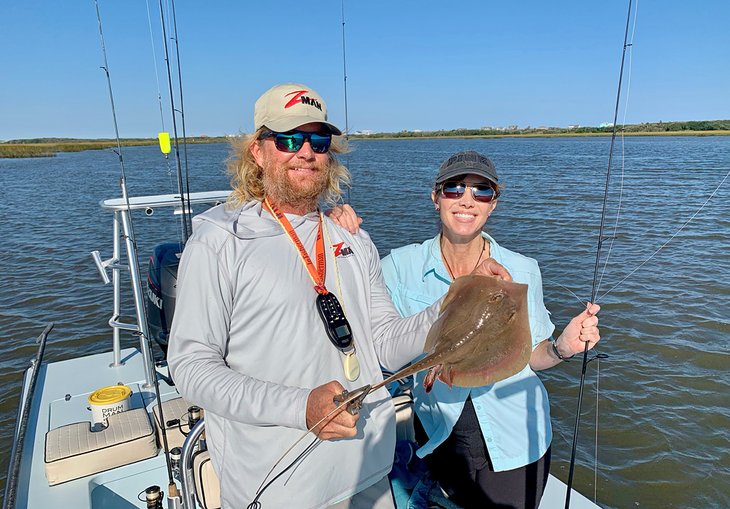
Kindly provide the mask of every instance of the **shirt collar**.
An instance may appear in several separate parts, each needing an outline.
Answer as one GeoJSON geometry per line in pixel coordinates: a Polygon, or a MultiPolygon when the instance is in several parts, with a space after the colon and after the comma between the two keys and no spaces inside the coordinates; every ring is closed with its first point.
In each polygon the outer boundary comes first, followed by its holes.
{"type": "MultiPolygon", "coordinates": [[[[452,281],[443,262],[440,246],[441,238],[440,232],[437,236],[432,239],[428,251],[428,256],[425,258],[422,269],[422,279],[424,282],[429,275],[434,277],[448,285],[450,285],[452,281]]],[[[485,232],[481,232],[482,237],[486,239],[490,245],[490,256],[500,263],[502,263],[501,249],[494,239],[485,232]]]]}

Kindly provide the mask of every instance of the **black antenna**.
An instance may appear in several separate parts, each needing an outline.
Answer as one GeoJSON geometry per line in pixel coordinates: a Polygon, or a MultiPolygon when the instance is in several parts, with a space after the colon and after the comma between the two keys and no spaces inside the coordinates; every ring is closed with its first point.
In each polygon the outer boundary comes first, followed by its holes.
{"type": "MultiPolygon", "coordinates": [[[[616,99],[612,133],[606,177],[600,225],[596,253],[596,257],[590,302],[595,303],[596,299],[599,267],[602,246],[605,239],[604,234],[605,222],[609,192],[609,186],[613,153],[616,135],[617,120],[620,102],[624,64],[628,38],[631,14],[632,0],[629,0],[622,54],[616,99]]],[[[581,409],[585,383],[585,378],[588,361],[588,344],[586,342],[583,353],[581,374],[578,399],[572,445],[571,456],[565,503],[565,509],[569,509],[573,480],[577,442],[581,413],[581,409]]]]}

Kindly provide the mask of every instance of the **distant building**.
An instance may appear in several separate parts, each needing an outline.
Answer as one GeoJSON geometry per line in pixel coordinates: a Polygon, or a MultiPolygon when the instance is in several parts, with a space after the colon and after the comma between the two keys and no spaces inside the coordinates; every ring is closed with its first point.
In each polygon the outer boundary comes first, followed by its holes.
{"type": "Polygon", "coordinates": [[[576,125],[578,124],[574,125],[569,125],[568,124],[567,129],[573,130],[571,129],[576,129],[580,127],[580,125],[576,125]]]}
{"type": "Polygon", "coordinates": [[[614,126],[613,122],[609,122],[611,123],[602,123],[597,127],[604,128],[608,127],[612,127],[614,126]]]}

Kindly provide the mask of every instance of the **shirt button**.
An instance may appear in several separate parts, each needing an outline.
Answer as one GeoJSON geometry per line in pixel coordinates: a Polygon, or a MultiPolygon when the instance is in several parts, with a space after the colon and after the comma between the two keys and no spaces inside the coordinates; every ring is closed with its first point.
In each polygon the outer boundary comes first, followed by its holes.
{"type": "Polygon", "coordinates": [[[491,444],[492,440],[491,438],[487,438],[486,442],[487,441],[489,444],[490,442],[491,444]]]}

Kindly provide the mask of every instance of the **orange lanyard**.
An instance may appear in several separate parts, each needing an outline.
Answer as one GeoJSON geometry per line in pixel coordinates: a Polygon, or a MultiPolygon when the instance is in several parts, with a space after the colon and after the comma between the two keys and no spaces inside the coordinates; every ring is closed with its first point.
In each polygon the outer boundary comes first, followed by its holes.
{"type": "Polygon", "coordinates": [[[329,293],[325,287],[326,257],[324,247],[324,241],[322,231],[322,216],[320,211],[318,231],[315,246],[316,269],[302,243],[291,224],[285,215],[269,202],[267,196],[263,203],[263,207],[271,213],[279,223],[298,251],[301,258],[314,284],[315,291],[319,294],[325,295],[329,293]]]}

